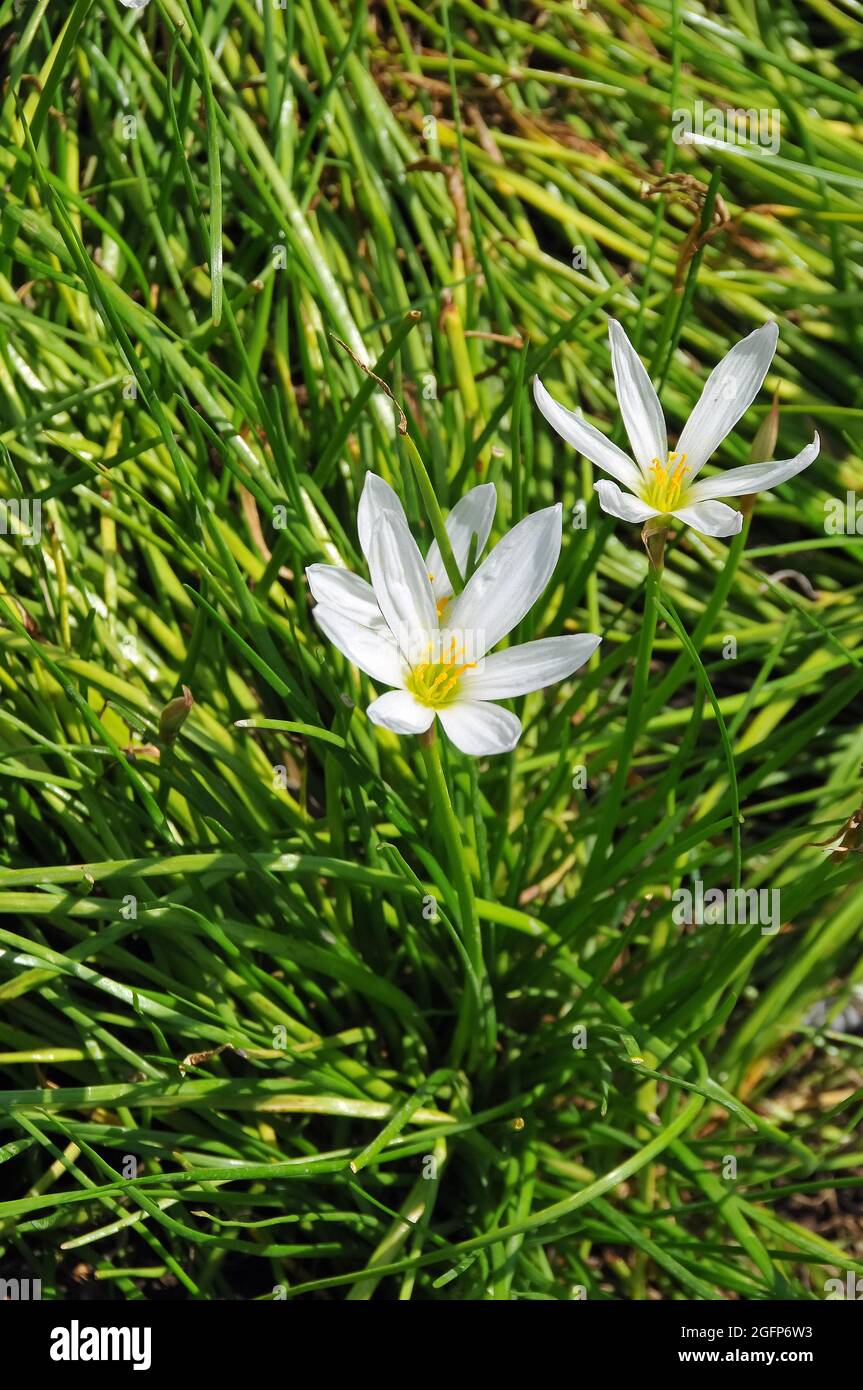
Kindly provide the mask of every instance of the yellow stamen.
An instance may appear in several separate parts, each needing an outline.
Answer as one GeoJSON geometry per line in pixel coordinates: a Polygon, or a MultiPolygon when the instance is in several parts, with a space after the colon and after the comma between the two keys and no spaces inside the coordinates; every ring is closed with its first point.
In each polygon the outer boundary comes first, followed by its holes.
{"type": "Polygon", "coordinates": [[[654,479],[646,483],[642,493],[642,499],[661,513],[671,512],[684,504],[687,487],[684,480],[691,470],[686,465],[686,453],[679,455],[675,452],[670,452],[664,465],[657,458],[653,459],[650,470],[654,479]]]}
{"type": "MultiPolygon", "coordinates": [[[[447,652],[441,654],[442,660],[421,662],[414,666],[407,681],[407,687],[420,703],[433,708],[449,704],[456,694],[460,678],[465,671],[476,666],[476,662],[467,662],[458,660],[463,656],[463,650],[453,637],[447,652]]],[[[428,650],[431,655],[433,643],[428,650]]]]}

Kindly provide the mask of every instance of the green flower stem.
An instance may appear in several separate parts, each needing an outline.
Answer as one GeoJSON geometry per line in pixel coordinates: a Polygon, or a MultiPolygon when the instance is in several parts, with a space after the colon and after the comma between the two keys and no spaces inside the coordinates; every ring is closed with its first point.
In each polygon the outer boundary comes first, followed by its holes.
{"type": "MultiPolygon", "coordinates": [[[[480,1012],[483,1024],[482,1032],[489,1056],[494,1043],[495,1027],[483,956],[481,933],[472,884],[463,850],[463,831],[454,812],[441,759],[434,723],[428,732],[420,737],[432,807],[439,830],[445,843],[460,909],[462,939],[473,974],[480,987],[480,1012]]],[[[458,1065],[465,1048],[469,1043],[471,1063],[476,1063],[480,1036],[473,1026],[476,1006],[470,981],[466,981],[459,1019],[453,1043],[452,1066],[458,1065]]]]}
{"type": "Polygon", "coordinates": [[[618,762],[594,845],[584,877],[589,881],[591,870],[600,865],[606,856],[618,819],[631,760],[642,724],[657,617],[657,601],[662,571],[650,559],[648,566],[644,607],[636,666],[618,762]]]}
{"type": "MultiPolygon", "coordinates": [[[[695,646],[700,649],[702,642],[713,629],[716,620],[731,590],[747,540],[752,513],[744,514],[743,530],[732,538],[723,568],[717,578],[708,603],[696,626],[692,639],[695,646]]],[[[662,708],[667,707],[672,696],[690,675],[691,667],[685,652],[681,652],[650,697],[645,713],[645,722],[649,722],[662,708]]]]}
{"type": "Polygon", "coordinates": [[[441,553],[442,560],[454,594],[460,593],[464,586],[464,581],[456,563],[443,518],[429,475],[415,444],[408,434],[403,439],[423,504],[441,553]]]}
{"type": "Polygon", "coordinates": [[[711,226],[722,173],[722,165],[716,165],[713,171],[702,206],[698,242],[689,264],[682,292],[672,295],[669,300],[659,342],[656,346],[651,364],[651,376],[655,379],[657,392],[661,391],[665,384],[672,360],[691,306],[707,242],[706,237],[711,226]]]}
{"type": "Polygon", "coordinates": [[[325,488],[331,480],[348,439],[370,398],[379,385],[378,379],[397,356],[408,335],[423,317],[419,310],[410,310],[396,326],[389,341],[365,378],[351,404],[330,435],[327,445],[314,471],[313,478],[318,487],[325,488]]]}

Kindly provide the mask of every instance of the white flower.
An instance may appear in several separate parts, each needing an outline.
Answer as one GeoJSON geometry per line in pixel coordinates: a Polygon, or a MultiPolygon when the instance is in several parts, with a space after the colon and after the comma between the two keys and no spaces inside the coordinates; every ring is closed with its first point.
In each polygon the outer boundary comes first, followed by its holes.
{"type": "MultiPolygon", "coordinates": [[[[480,756],[510,751],[520,738],[521,726],[517,716],[489,702],[529,693],[567,677],[585,663],[602,639],[589,634],[541,639],[488,656],[487,652],[520,622],[547,585],[560,553],[562,525],[560,504],[526,516],[494,548],[455,597],[435,542],[424,561],[412,536],[398,496],[382,479],[368,472],[358,512],[359,540],[370,569],[371,584],[347,570],[323,564],[310,565],[306,572],[316,605],[312,614],[323,632],[348,659],[379,683],[393,688],[368,706],[371,721],[401,734],[424,734],[437,715],[451,741],[464,753],[480,756]]],[[[496,505],[495,486],[484,483],[465,495],[447,516],[446,529],[460,574],[465,575],[471,550],[478,557],[490,533],[496,505]]]]}
{"type": "Polygon", "coordinates": [[[744,495],[771,488],[801,472],[817,457],[820,445],[818,435],[795,457],[781,461],[750,464],[696,482],[696,475],[746,411],[760,389],[774,355],[778,338],[777,324],[769,322],[736,344],[713,370],[673,452],[669,452],[664,418],[659,399],[641,362],[619,322],[609,320],[609,338],[616,393],[635,461],[586,421],[553,400],[537,376],[534,380],[534,396],[539,409],[560,435],[611,477],[594,483],[604,512],[636,524],[657,516],[670,516],[710,536],[725,537],[741,531],[743,514],[716,499],[744,495]]]}

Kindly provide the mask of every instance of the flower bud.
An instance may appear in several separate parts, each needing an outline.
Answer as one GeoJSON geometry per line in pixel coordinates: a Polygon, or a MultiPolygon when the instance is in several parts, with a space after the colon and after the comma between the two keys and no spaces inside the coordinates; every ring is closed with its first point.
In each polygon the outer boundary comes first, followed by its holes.
{"type": "Polygon", "coordinates": [[[173,742],[186,720],[194,702],[192,693],[188,687],[183,685],[182,690],[184,694],[171,700],[162,711],[159,723],[159,736],[162,742],[169,744],[173,742]]]}

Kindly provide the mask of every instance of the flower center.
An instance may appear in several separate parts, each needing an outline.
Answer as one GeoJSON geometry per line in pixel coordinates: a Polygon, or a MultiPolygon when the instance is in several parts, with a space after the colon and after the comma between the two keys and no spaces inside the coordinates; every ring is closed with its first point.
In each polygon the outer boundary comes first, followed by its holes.
{"type": "MultiPolygon", "coordinates": [[[[451,703],[456,697],[459,680],[464,671],[476,667],[476,662],[465,662],[459,659],[463,656],[463,650],[453,638],[447,651],[439,653],[443,660],[423,661],[414,666],[406,682],[407,688],[421,704],[433,708],[451,703]]],[[[430,655],[434,644],[430,644],[428,650],[430,655]]]]}
{"type": "Polygon", "coordinates": [[[661,513],[671,512],[680,505],[687,490],[685,479],[691,470],[686,467],[686,453],[679,455],[675,452],[670,452],[664,465],[657,458],[653,459],[650,470],[652,477],[646,484],[642,492],[642,499],[661,513]]]}

